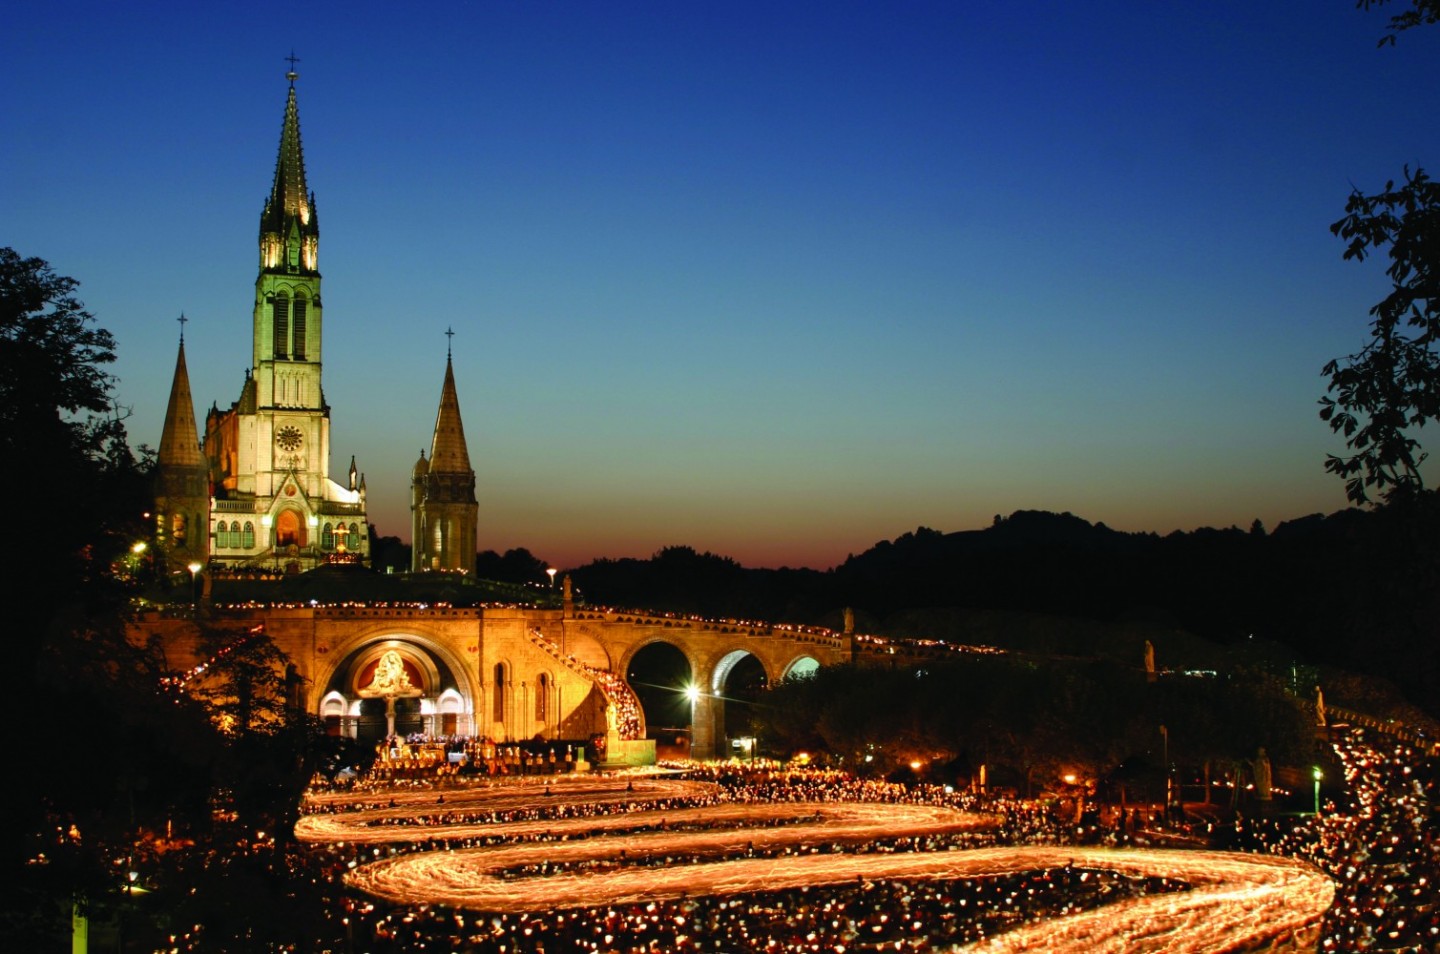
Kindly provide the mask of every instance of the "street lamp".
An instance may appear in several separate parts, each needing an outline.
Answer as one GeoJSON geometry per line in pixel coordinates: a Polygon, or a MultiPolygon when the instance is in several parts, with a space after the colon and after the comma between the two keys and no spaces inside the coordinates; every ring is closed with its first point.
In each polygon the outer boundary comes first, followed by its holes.
{"type": "Polygon", "coordinates": [[[1320,809],[1320,788],[1323,775],[1322,769],[1318,766],[1314,766],[1312,772],[1314,783],[1314,813],[1318,816],[1320,809]]]}
{"type": "Polygon", "coordinates": [[[549,576],[550,586],[553,590],[556,575],[558,571],[555,567],[548,567],[545,572],[549,576]]]}
{"type": "Polygon", "coordinates": [[[1168,755],[1168,727],[1162,724],[1158,727],[1162,737],[1162,758],[1165,774],[1165,799],[1163,817],[1168,821],[1170,816],[1172,795],[1172,782],[1170,766],[1168,755]]]}
{"type": "Polygon", "coordinates": [[[203,566],[199,561],[193,561],[188,564],[188,568],[191,574],[192,580],[192,611],[195,610],[198,599],[197,589],[198,573],[202,570],[203,566]]]}

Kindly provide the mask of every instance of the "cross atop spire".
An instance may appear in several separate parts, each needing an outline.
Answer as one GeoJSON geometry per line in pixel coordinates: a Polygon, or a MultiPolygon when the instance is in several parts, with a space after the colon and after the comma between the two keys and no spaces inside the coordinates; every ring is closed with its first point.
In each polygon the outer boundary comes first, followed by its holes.
{"type": "MultiPolygon", "coordinates": [[[[318,267],[318,221],[314,208],[314,199],[307,187],[294,81],[297,75],[293,69],[287,74],[290,82],[277,155],[273,184],[261,215],[260,226],[261,269],[288,274],[316,274],[318,267]]],[[[295,61],[293,54],[287,60],[295,61]]]]}
{"type": "Polygon", "coordinates": [[[183,311],[177,320],[180,324],[181,329],[180,332],[180,343],[183,347],[184,339],[184,327],[188,320],[183,311]]]}
{"type": "Polygon", "coordinates": [[[294,82],[298,77],[298,73],[295,69],[295,64],[300,61],[294,54],[293,46],[289,56],[285,58],[290,64],[290,68],[286,75],[293,89],[294,82]]]}
{"type": "Polygon", "coordinates": [[[451,360],[451,345],[453,341],[453,327],[447,327],[445,334],[447,337],[447,361],[451,360]]]}

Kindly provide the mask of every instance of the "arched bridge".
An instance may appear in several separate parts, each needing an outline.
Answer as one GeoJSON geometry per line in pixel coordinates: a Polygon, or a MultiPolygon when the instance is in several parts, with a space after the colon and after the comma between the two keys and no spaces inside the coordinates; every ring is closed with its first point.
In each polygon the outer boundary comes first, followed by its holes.
{"type": "Polygon", "coordinates": [[[239,636],[260,625],[295,666],[297,702],[326,721],[333,733],[379,739],[388,732],[486,736],[496,741],[586,739],[613,729],[629,738],[644,737],[644,715],[624,679],[637,653],[661,643],[684,655],[695,691],[691,716],[691,755],[705,759],[728,751],[724,737],[726,685],[737,664],[753,658],[768,685],[794,673],[855,658],[854,636],[818,628],[692,618],[651,613],[577,607],[567,601],[564,609],[539,609],[525,606],[325,605],[215,606],[195,616],[148,612],[132,623],[132,637],[142,643],[158,636],[172,668],[198,667],[229,632],[239,636]],[[405,690],[379,699],[373,689],[378,671],[405,690]]]}

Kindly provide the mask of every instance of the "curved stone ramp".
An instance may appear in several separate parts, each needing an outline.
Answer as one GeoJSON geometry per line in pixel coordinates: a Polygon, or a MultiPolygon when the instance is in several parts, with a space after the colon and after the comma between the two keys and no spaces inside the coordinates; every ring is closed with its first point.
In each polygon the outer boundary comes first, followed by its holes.
{"type": "MultiPolygon", "coordinates": [[[[1093,849],[1066,847],[1014,847],[893,854],[796,854],[773,858],[746,858],[669,866],[650,866],[501,880],[496,873],[518,864],[563,860],[556,848],[568,848],[568,859],[619,858],[619,847],[608,837],[583,844],[539,844],[509,848],[419,853],[364,865],[346,876],[352,886],[374,896],[401,903],[430,902],[480,911],[512,913],[551,910],[561,898],[565,907],[593,907],[698,896],[743,894],[848,882],[860,879],[954,879],[1001,875],[1069,865],[1186,881],[1192,889],[1122,901],[1097,909],[1024,926],[973,946],[978,951],[1165,952],[1206,952],[1313,947],[1321,919],[1333,896],[1333,883],[1311,867],[1289,859],[1223,852],[1147,849],[1093,849]]],[[[711,833],[661,833],[630,838],[652,838],[651,852],[690,852],[691,840],[711,833]]],[[[834,819],[805,834],[832,842],[848,823],[834,819]]],[[[893,825],[904,827],[910,806],[882,805],[893,825]]],[[[741,831],[730,836],[742,841],[759,832],[741,831]]],[[[972,825],[989,821],[970,815],[972,825]]]]}

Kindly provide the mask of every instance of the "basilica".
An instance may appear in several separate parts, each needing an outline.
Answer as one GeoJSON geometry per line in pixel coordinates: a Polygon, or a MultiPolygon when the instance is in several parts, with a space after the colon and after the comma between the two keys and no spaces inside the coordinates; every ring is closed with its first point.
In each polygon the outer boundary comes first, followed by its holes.
{"type": "MultiPolygon", "coordinates": [[[[790,673],[853,658],[857,645],[853,633],[699,619],[592,607],[573,599],[568,577],[548,605],[393,598],[378,600],[211,600],[212,579],[260,577],[243,584],[263,590],[285,582],[359,577],[370,556],[366,482],[353,457],[341,479],[331,477],[330,412],[322,384],[323,309],[316,204],[306,182],[295,85],[291,71],[272,188],[261,212],[252,324],[253,356],[238,397],[227,409],[213,404],[197,427],[182,332],[155,474],[155,552],[169,574],[192,583],[190,607],[152,606],[140,610],[128,628],[136,646],[161,645],[183,680],[203,677],[215,657],[263,633],[285,657],[293,706],[314,716],[334,735],[371,740],[414,734],[550,744],[583,740],[609,764],[653,764],[655,753],[641,705],[624,677],[638,652],[662,642],[686,656],[692,684],[674,688],[690,697],[690,753],[701,758],[729,750],[724,731],[725,683],[738,661],[753,655],[772,684],[790,673]]],[[[447,354],[432,440],[411,470],[412,573],[393,580],[405,587],[443,572],[474,580],[478,505],[452,363],[447,354]]]]}
{"type": "MultiPolygon", "coordinates": [[[[323,309],[316,202],[306,180],[295,85],[297,74],[291,72],[272,187],[260,216],[252,330],[253,355],[238,397],[226,410],[213,403],[205,418],[202,439],[193,408],[182,334],[157,460],[155,484],[155,544],[169,571],[232,573],[253,570],[293,574],[331,563],[368,563],[370,547],[365,480],[353,457],[341,480],[331,478],[330,414],[322,382],[323,309]]],[[[423,452],[412,473],[413,569],[474,572],[478,507],[449,354],[429,458],[423,452]]]]}

